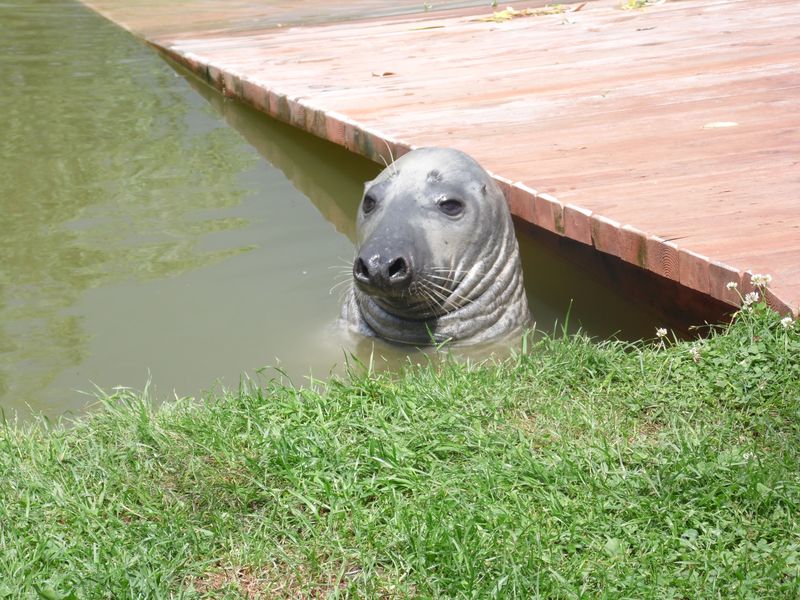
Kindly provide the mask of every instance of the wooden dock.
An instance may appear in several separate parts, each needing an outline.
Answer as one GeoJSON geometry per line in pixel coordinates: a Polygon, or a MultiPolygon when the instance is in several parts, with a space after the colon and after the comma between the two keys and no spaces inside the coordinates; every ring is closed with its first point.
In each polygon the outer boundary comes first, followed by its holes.
{"type": "MultiPolygon", "coordinates": [[[[487,1],[434,3],[446,10],[422,12],[423,1],[342,0],[335,8],[320,0],[297,3],[256,3],[243,0],[160,1],[84,0],[92,8],[135,33],[224,92],[240,98],[275,117],[379,161],[421,145],[455,146],[471,154],[502,182],[513,212],[526,220],[726,302],[738,304],[738,296],[725,285],[736,280],[742,293],[749,292],[752,273],[769,273],[773,277],[768,301],[778,310],[797,314],[800,307],[800,3],[795,0],[672,0],[640,10],[621,10],[619,0],[600,0],[564,6],[565,12],[542,10],[507,20],[486,20],[492,13],[487,1]],[[386,4],[404,14],[386,15],[386,4]]],[[[517,12],[543,3],[514,2],[517,12]]]]}

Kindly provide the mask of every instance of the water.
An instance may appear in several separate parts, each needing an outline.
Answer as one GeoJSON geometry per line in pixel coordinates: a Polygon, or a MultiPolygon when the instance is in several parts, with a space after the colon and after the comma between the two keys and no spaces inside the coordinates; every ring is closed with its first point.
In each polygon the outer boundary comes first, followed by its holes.
{"type": "MultiPolygon", "coordinates": [[[[276,365],[296,382],[309,373],[322,377],[343,360],[346,350],[369,356],[372,344],[349,341],[333,327],[340,307],[337,292],[329,293],[353,254],[351,239],[355,212],[363,183],[379,171],[376,165],[273,121],[179,73],[126,32],[71,1],[49,0],[0,4],[0,354],[0,409],[24,418],[37,411],[50,416],[84,411],[93,399],[82,392],[121,385],[142,388],[149,379],[158,397],[197,395],[219,383],[235,388],[241,374],[276,365]]],[[[565,315],[571,298],[579,298],[571,314],[600,336],[624,328],[628,337],[653,333],[653,316],[612,290],[587,281],[586,274],[530,238],[521,239],[531,305],[540,327],[547,328],[565,315]]],[[[379,344],[376,354],[403,361],[407,350],[379,344]]]]}

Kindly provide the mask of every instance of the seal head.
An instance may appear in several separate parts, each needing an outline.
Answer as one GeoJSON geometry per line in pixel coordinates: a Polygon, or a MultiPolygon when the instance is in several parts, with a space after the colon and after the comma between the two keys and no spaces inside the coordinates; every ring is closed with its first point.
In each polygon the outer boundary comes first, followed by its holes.
{"type": "Polygon", "coordinates": [[[496,183],[476,161],[459,150],[440,148],[423,148],[406,153],[366,185],[357,220],[357,253],[353,265],[354,284],[345,301],[341,317],[356,331],[396,342],[419,345],[449,341],[458,344],[480,343],[511,334],[530,324],[530,316],[523,286],[520,258],[512,221],[504,196],[496,183]]]}

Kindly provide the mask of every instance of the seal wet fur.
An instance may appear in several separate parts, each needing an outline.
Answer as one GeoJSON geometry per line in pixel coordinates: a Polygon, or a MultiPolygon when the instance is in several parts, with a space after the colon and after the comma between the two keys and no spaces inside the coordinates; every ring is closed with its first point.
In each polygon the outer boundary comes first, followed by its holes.
{"type": "Polygon", "coordinates": [[[366,184],[357,219],[357,251],[353,266],[354,285],[346,297],[341,316],[354,331],[400,343],[422,345],[449,341],[456,344],[476,344],[511,335],[531,323],[524,288],[518,246],[506,201],[498,185],[474,159],[456,149],[422,148],[405,154],[366,184]]]}

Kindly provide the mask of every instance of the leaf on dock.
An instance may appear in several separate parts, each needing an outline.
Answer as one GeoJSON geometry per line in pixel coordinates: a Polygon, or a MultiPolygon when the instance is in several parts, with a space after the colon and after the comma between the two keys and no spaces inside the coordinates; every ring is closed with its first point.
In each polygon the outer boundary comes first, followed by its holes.
{"type": "Polygon", "coordinates": [[[662,4],[666,2],[666,0],[626,0],[619,6],[623,10],[643,10],[648,7],[657,5],[662,4]]]}
{"type": "Polygon", "coordinates": [[[568,12],[576,12],[582,9],[586,4],[585,2],[573,7],[567,7],[561,4],[546,5],[540,8],[536,8],[517,10],[510,6],[503,10],[494,12],[490,15],[474,19],[478,21],[499,23],[509,21],[516,18],[542,16],[561,14],[568,12]]]}

